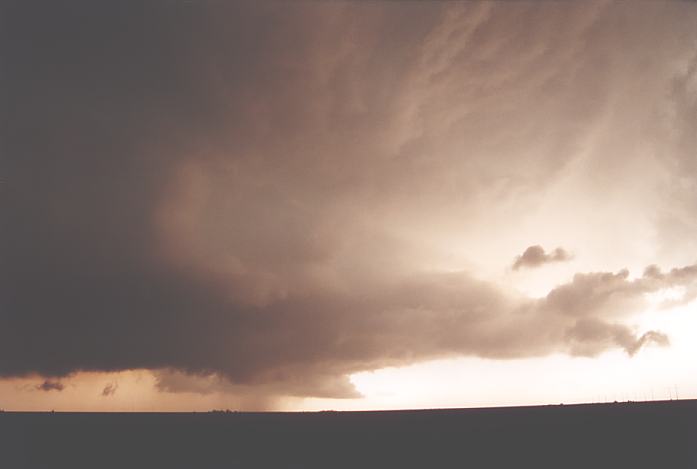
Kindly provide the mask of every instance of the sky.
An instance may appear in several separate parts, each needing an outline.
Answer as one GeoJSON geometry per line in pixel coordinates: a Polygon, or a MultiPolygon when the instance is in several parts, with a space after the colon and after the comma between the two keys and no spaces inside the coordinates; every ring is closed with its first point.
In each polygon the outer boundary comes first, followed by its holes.
{"type": "Polygon", "coordinates": [[[382,409],[490,406],[683,398],[697,398],[697,84],[697,3],[685,1],[239,2],[38,2],[2,2],[0,13],[0,408],[8,410],[148,411],[382,409]]]}

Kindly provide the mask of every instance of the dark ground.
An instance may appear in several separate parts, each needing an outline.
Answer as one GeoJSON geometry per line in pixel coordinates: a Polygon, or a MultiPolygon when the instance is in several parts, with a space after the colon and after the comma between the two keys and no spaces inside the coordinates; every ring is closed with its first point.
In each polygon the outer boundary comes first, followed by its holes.
{"type": "Polygon", "coordinates": [[[176,467],[199,468],[271,467],[288,468],[380,467],[537,468],[697,468],[697,400],[504,408],[371,412],[268,413],[0,413],[0,468],[167,468],[176,467]]]}

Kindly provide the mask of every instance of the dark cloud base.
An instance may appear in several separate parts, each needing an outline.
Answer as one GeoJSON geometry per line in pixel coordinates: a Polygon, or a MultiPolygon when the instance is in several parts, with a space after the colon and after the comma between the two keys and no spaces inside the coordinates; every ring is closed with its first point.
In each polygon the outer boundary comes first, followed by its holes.
{"type": "MultiPolygon", "coordinates": [[[[436,88],[421,103],[425,116],[438,116],[437,102],[459,90],[473,107],[488,85],[488,78],[471,92],[453,88],[449,76],[508,76],[501,57],[472,56],[484,49],[454,51],[451,63],[439,64],[439,55],[426,48],[448,32],[449,4],[281,4],[164,2],[120,4],[7,2],[0,7],[0,151],[0,375],[62,377],[78,371],[114,371],[140,368],[203,376],[220,376],[231,385],[301,396],[356,397],[347,373],[455,355],[507,358],[538,356],[558,351],[591,356],[616,346],[632,354],[647,343],[667,343],[658,331],[633,331],[627,316],[642,305],[643,294],[670,286],[683,286],[694,299],[695,265],[664,274],[655,269],[632,281],[626,272],[581,274],[540,300],[521,299],[467,274],[432,274],[404,268],[403,254],[387,236],[362,230],[390,212],[429,221],[430,208],[460,195],[464,200],[504,174],[514,192],[531,182],[506,175],[533,166],[542,181],[563,166],[564,143],[528,157],[514,157],[521,141],[537,129],[524,129],[469,147],[471,156],[454,172],[449,160],[427,155],[447,154],[438,142],[477,136],[501,114],[480,103],[483,119],[454,118],[451,126],[433,128],[428,118],[418,125],[400,120],[414,106],[402,97],[430,82],[436,88]],[[487,166],[488,154],[500,154],[505,164],[487,166]]],[[[517,4],[513,10],[487,16],[472,30],[473,40],[495,44],[492,54],[503,54],[508,45],[525,43],[528,28],[499,40],[498,31],[524,15],[530,21],[558,24],[573,20],[576,10],[543,10],[517,4]]],[[[535,61],[512,75],[537,83],[545,77],[535,61]]],[[[590,106],[577,112],[578,119],[593,120],[595,109],[590,106]]],[[[526,109],[510,110],[511,122],[524,122],[526,109]]],[[[161,378],[161,389],[179,389],[173,378],[161,378]]],[[[570,129],[560,129],[560,141],[575,141],[570,129]]]]}

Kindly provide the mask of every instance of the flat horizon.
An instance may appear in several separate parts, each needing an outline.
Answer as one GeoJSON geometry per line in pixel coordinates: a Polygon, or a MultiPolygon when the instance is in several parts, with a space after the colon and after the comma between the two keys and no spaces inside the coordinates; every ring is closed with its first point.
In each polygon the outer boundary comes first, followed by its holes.
{"type": "Polygon", "coordinates": [[[562,403],[518,405],[506,405],[479,407],[442,407],[420,408],[387,409],[367,410],[338,410],[332,409],[310,410],[264,411],[250,411],[231,409],[213,409],[201,411],[187,411],[183,410],[177,411],[92,411],[66,410],[14,410],[0,409],[0,413],[48,414],[54,413],[77,414],[110,414],[114,413],[131,414],[230,414],[281,414],[314,413],[368,413],[391,412],[448,411],[484,410],[507,409],[514,409],[558,407],[572,407],[595,406],[623,404],[650,404],[683,403],[692,403],[697,404],[697,399],[686,398],[688,399],[644,400],[637,400],[596,402],[562,403]]]}

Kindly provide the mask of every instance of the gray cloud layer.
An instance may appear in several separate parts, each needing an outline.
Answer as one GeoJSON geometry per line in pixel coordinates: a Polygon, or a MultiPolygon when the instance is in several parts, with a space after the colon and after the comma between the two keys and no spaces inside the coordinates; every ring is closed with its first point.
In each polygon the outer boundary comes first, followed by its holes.
{"type": "MultiPolygon", "coordinates": [[[[0,375],[65,375],[77,370],[172,369],[199,375],[217,374],[238,385],[268,389],[268,393],[341,397],[356,395],[345,375],[355,371],[461,354],[506,358],[542,355],[556,351],[592,356],[614,346],[633,354],[646,342],[666,343],[658,332],[633,331],[628,320],[647,293],[676,284],[694,292],[694,266],[630,280],[626,272],[581,274],[540,300],[520,298],[469,273],[432,273],[423,268],[418,233],[426,225],[448,230],[456,220],[473,225],[488,204],[537,197],[536,189],[570,163],[595,122],[607,115],[613,82],[652,64],[669,78],[673,76],[647,50],[690,50],[697,11],[689,4],[646,4],[640,9],[599,3],[590,8],[565,4],[423,3],[394,4],[168,3],[97,5],[81,2],[56,5],[4,4],[0,13],[0,142],[2,146],[0,198],[0,375]]],[[[694,122],[691,107],[677,109],[680,123],[694,122]]],[[[688,77],[674,92],[694,96],[688,77]]]]}

